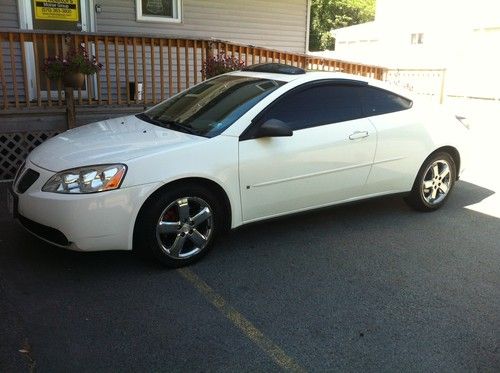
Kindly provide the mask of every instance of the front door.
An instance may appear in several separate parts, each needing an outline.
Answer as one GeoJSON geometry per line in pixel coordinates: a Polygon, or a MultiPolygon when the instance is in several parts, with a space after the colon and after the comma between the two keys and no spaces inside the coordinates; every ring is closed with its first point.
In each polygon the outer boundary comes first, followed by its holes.
{"type": "MultiPolygon", "coordinates": [[[[87,32],[89,23],[90,13],[89,0],[26,0],[20,1],[21,23],[21,28],[31,30],[50,30],[80,32],[87,32]]],[[[58,88],[56,82],[49,82],[41,69],[45,58],[51,56],[57,55],[61,56],[65,54],[68,48],[64,36],[60,35],[56,37],[51,36],[45,38],[39,37],[35,47],[32,42],[26,43],[25,47],[28,66],[28,78],[30,82],[30,99],[36,98],[38,87],[43,99],[47,99],[49,95],[53,100],[57,95],[58,88]],[[39,87],[36,86],[38,80],[39,87]]],[[[88,88],[86,82],[80,93],[84,97],[86,97],[88,88]]]]}
{"type": "Polygon", "coordinates": [[[258,123],[262,123],[269,119],[280,119],[295,131],[291,137],[272,137],[248,139],[241,139],[239,149],[240,189],[242,204],[243,218],[246,222],[335,203],[363,195],[366,181],[373,163],[376,147],[376,130],[368,119],[363,118],[360,102],[356,86],[323,84],[318,86],[287,95],[264,112],[258,123]]]}

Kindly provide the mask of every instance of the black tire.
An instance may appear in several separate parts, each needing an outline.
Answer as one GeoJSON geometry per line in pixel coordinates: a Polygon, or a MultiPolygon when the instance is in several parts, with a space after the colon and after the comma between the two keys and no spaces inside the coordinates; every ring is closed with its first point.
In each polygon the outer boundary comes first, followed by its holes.
{"type": "Polygon", "coordinates": [[[420,169],[415,180],[412,190],[405,200],[411,207],[419,211],[428,212],[434,211],[442,207],[448,198],[454,186],[456,179],[456,167],[455,162],[452,156],[445,152],[439,152],[427,158],[420,169]],[[445,164],[448,166],[449,172],[447,176],[443,177],[445,164]],[[435,164],[441,172],[435,175],[434,168],[435,164]],[[446,186],[446,192],[443,191],[446,186]],[[434,192],[435,198],[432,198],[434,192]]]}
{"type": "Polygon", "coordinates": [[[215,193],[208,189],[198,185],[190,183],[167,187],[164,191],[154,195],[145,203],[138,217],[134,234],[134,251],[142,256],[154,257],[165,265],[172,268],[182,267],[193,263],[205,256],[212,247],[216,236],[223,226],[222,205],[215,193]],[[199,216],[205,220],[198,225],[190,218],[199,216]],[[201,245],[194,242],[203,242],[199,236],[206,238],[206,242],[201,245]],[[182,219],[186,211],[189,211],[189,219],[182,219]],[[181,241],[184,247],[176,254],[181,241]],[[175,227],[177,220],[180,224],[175,227]],[[207,212],[206,207],[210,214],[209,218],[207,212]],[[202,209],[205,215],[201,216],[202,209]]]}

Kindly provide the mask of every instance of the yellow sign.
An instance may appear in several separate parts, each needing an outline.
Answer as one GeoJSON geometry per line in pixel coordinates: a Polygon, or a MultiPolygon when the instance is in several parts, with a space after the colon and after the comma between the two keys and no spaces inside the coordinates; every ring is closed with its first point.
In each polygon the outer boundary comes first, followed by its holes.
{"type": "Polygon", "coordinates": [[[43,1],[35,0],[35,18],[39,20],[44,20],[67,21],[75,22],[79,21],[79,0],[47,0],[43,1]]]}

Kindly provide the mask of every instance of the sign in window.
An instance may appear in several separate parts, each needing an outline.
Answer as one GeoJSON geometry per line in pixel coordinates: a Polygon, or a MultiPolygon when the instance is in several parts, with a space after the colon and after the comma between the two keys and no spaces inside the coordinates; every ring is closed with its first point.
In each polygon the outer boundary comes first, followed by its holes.
{"type": "Polygon", "coordinates": [[[44,1],[35,1],[35,19],[42,20],[48,20],[67,21],[74,22],[79,20],[79,0],[46,0],[44,1]]]}

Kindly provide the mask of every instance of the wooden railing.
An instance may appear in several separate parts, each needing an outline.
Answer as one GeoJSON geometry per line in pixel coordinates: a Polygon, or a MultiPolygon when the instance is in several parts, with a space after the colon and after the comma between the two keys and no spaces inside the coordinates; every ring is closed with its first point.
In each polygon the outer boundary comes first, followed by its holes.
{"type": "Polygon", "coordinates": [[[340,71],[382,79],[384,69],[379,67],[321,58],[216,40],[198,40],[178,38],[166,38],[155,36],[67,33],[52,31],[1,31],[0,36],[1,51],[0,56],[0,108],[4,110],[17,109],[34,106],[39,107],[64,106],[64,90],[60,82],[51,82],[39,68],[47,57],[61,54],[66,43],[83,44],[105,66],[100,73],[86,78],[85,88],[75,92],[75,102],[80,105],[153,104],[205,79],[201,71],[207,56],[221,52],[237,57],[248,65],[266,62],[278,62],[313,70],[340,71]]]}

